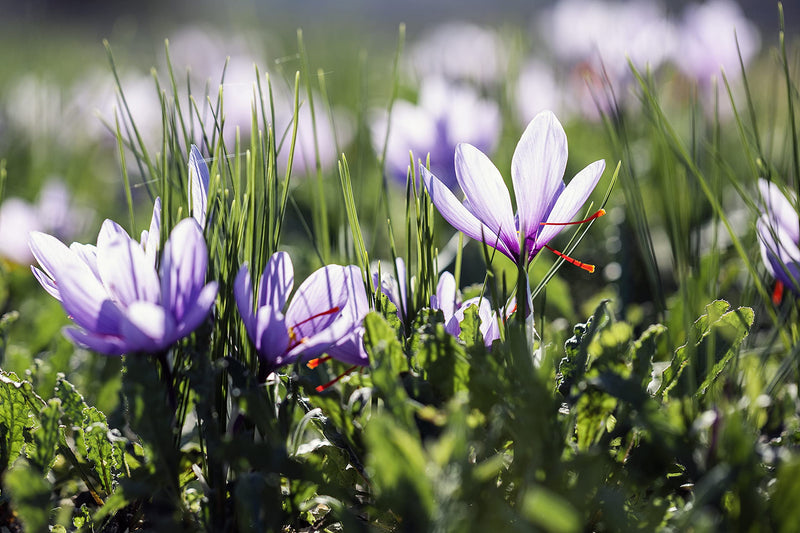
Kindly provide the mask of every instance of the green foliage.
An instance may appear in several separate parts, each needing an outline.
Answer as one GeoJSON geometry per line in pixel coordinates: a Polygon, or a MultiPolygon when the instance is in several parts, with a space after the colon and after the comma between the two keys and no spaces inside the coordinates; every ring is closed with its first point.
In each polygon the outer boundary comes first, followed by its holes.
{"type": "Polygon", "coordinates": [[[25,443],[25,433],[32,425],[31,410],[23,390],[25,384],[18,379],[16,375],[0,372],[0,473],[6,470],[19,456],[25,443]]]}

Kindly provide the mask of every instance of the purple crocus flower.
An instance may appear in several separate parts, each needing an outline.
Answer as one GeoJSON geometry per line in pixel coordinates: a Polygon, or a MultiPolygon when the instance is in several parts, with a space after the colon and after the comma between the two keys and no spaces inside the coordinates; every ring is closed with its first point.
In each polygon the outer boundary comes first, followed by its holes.
{"type": "Polygon", "coordinates": [[[432,171],[449,187],[456,187],[455,171],[452,162],[452,154],[458,142],[467,142],[486,152],[493,151],[499,138],[501,127],[500,109],[496,103],[482,98],[476,91],[467,86],[450,83],[435,78],[427,80],[421,85],[418,104],[402,101],[395,102],[390,121],[385,113],[378,115],[373,121],[371,130],[373,145],[379,153],[382,149],[386,140],[386,163],[388,172],[395,182],[405,185],[407,178],[409,162],[409,151],[424,161],[429,154],[432,171]],[[391,128],[386,139],[387,127],[391,128]]]}
{"type": "Polygon", "coordinates": [[[74,243],[69,247],[50,235],[37,232],[31,234],[30,247],[41,268],[32,267],[34,275],[46,290],[59,301],[76,326],[64,328],[65,335],[78,344],[108,355],[139,352],[153,353],[161,351],[192,332],[205,320],[215,302],[217,291],[217,282],[205,283],[207,267],[207,248],[200,228],[194,219],[183,219],[172,231],[161,256],[160,276],[156,269],[155,262],[159,230],[157,204],[150,230],[143,233],[144,246],[131,238],[122,227],[110,220],[103,222],[96,246],[74,243]]]}
{"type": "Polygon", "coordinates": [[[478,306],[478,313],[481,321],[480,328],[486,347],[491,346],[493,341],[500,338],[500,332],[496,313],[494,313],[488,300],[482,297],[474,297],[461,303],[454,276],[448,272],[444,272],[440,275],[436,293],[431,298],[431,308],[441,310],[444,316],[445,324],[445,331],[457,338],[461,331],[460,325],[464,318],[466,310],[473,305],[478,306]]]}
{"type": "MultiPolygon", "coordinates": [[[[567,140],[563,128],[553,113],[546,111],[540,113],[530,122],[517,145],[513,156],[511,173],[517,204],[517,214],[513,212],[509,192],[499,171],[480,150],[466,143],[459,144],[455,152],[456,177],[465,197],[463,204],[444,183],[420,164],[420,171],[432,201],[446,221],[471,238],[481,240],[516,262],[523,260],[526,264],[560,232],[565,224],[571,221],[595,187],[605,168],[605,161],[598,160],[583,169],[565,186],[562,178],[566,167],[567,157],[567,140]]],[[[569,262],[591,271],[590,266],[568,258],[569,262]]]]}
{"type": "Polygon", "coordinates": [[[765,210],[758,220],[757,225],[757,231],[762,258],[768,271],[775,279],[794,292],[800,295],[800,249],[798,245],[800,241],[800,223],[796,209],[796,202],[794,198],[788,199],[776,184],[760,179],[758,183],[765,210]]]}
{"type": "Polygon", "coordinates": [[[241,267],[234,284],[236,302],[249,336],[253,342],[262,362],[262,373],[299,360],[308,361],[325,353],[343,362],[354,365],[368,365],[369,361],[361,340],[363,336],[362,320],[368,309],[367,297],[358,267],[333,265],[322,267],[310,275],[298,288],[287,307],[287,302],[293,286],[293,269],[290,257],[286,252],[276,252],[270,259],[259,281],[258,296],[254,308],[253,289],[249,269],[245,264],[241,267]]]}
{"type": "Polygon", "coordinates": [[[398,318],[402,320],[407,308],[407,285],[406,287],[407,273],[404,261],[401,257],[396,257],[395,264],[397,275],[395,278],[395,271],[390,268],[382,271],[379,277],[377,270],[373,271],[373,282],[375,286],[379,286],[381,291],[396,307],[398,318]]]}

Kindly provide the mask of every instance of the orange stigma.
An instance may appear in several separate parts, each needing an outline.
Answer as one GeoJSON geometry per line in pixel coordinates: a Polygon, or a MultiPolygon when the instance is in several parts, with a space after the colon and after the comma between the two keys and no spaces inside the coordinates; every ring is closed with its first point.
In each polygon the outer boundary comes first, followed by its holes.
{"type": "Polygon", "coordinates": [[[331,356],[322,356],[324,357],[315,358],[307,362],[306,366],[310,369],[314,369],[316,368],[321,364],[331,359],[331,356]]]}
{"type": "Polygon", "coordinates": [[[601,208],[591,216],[585,219],[579,221],[571,222],[541,222],[540,225],[574,225],[581,224],[589,222],[606,214],[606,210],[601,208]]]}
{"type": "Polygon", "coordinates": [[[595,269],[595,265],[590,264],[579,261],[547,245],[545,247],[559,257],[563,259],[567,262],[584,270],[590,273],[594,273],[595,269]]]}

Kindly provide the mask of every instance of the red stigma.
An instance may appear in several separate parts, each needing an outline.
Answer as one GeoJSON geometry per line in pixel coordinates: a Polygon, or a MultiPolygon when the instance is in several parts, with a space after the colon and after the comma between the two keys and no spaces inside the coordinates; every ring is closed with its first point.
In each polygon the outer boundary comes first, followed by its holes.
{"type": "Polygon", "coordinates": [[[567,262],[586,271],[590,273],[594,273],[595,269],[595,265],[590,264],[579,261],[545,244],[545,247],[559,257],[563,259],[567,262]]]}
{"type": "Polygon", "coordinates": [[[606,211],[602,208],[596,212],[588,218],[578,221],[572,222],[541,222],[540,225],[573,225],[582,224],[588,222],[605,215],[606,211]]]}
{"type": "Polygon", "coordinates": [[[772,295],[772,301],[774,305],[778,306],[782,302],[783,296],[784,285],[781,280],[776,280],[772,295]]]}
{"type": "Polygon", "coordinates": [[[357,365],[351,367],[338,376],[332,380],[323,385],[320,385],[315,388],[316,392],[322,392],[339,381],[344,377],[349,374],[359,366],[357,365]]]}
{"type": "Polygon", "coordinates": [[[328,315],[336,313],[340,311],[340,307],[335,306],[330,309],[323,311],[305,319],[293,325],[292,328],[299,326],[317,318],[328,315]]]}

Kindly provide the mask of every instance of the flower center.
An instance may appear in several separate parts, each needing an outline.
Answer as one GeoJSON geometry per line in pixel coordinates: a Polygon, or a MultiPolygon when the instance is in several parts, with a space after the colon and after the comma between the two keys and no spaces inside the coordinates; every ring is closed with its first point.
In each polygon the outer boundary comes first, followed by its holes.
{"type": "Polygon", "coordinates": [[[315,319],[320,317],[337,313],[342,309],[338,305],[331,308],[306,318],[293,325],[288,327],[287,331],[289,336],[289,343],[287,349],[287,351],[306,341],[307,337],[304,337],[299,339],[295,328],[296,328],[315,319]]]}

